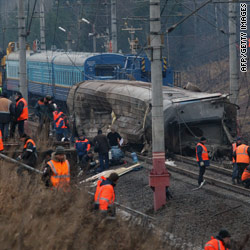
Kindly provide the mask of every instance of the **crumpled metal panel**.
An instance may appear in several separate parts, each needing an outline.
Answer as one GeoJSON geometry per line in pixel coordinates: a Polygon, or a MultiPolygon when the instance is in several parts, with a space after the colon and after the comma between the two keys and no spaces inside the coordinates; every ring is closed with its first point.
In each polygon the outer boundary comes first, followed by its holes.
{"type": "MultiPolygon", "coordinates": [[[[151,95],[151,84],[137,81],[117,80],[110,81],[87,81],[72,87],[68,96],[67,104],[70,112],[74,116],[78,133],[84,131],[91,139],[97,134],[97,130],[101,128],[105,134],[115,115],[114,126],[126,141],[133,143],[142,143],[146,140],[149,144],[151,140],[151,95]]],[[[178,152],[186,147],[194,147],[201,136],[206,136],[211,144],[221,145],[229,142],[222,125],[222,121],[227,121],[226,125],[234,135],[234,116],[236,116],[236,108],[228,102],[227,96],[219,93],[209,94],[211,93],[193,92],[175,87],[163,87],[163,106],[164,116],[165,138],[166,147],[172,151],[178,152]],[[225,108],[230,106],[230,114],[225,108]]]]}

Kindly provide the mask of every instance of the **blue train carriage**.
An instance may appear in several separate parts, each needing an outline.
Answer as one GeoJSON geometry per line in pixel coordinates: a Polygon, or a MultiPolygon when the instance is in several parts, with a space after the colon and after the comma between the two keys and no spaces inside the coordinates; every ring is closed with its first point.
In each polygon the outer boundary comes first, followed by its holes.
{"type": "Polygon", "coordinates": [[[79,82],[86,80],[85,67],[85,63],[86,59],[94,55],[93,53],[73,52],[56,52],[48,51],[46,52],[38,53],[31,55],[27,61],[28,70],[29,88],[29,92],[42,96],[49,95],[53,96],[56,100],[65,102],[70,88],[73,85],[79,82]]]}
{"type": "MultiPolygon", "coordinates": [[[[19,52],[17,51],[13,51],[15,52],[12,52],[6,56],[6,81],[4,84],[3,88],[9,92],[17,91],[18,90],[20,86],[19,85],[19,52]]],[[[26,57],[27,59],[30,55],[30,51],[26,51],[26,57]]]]}

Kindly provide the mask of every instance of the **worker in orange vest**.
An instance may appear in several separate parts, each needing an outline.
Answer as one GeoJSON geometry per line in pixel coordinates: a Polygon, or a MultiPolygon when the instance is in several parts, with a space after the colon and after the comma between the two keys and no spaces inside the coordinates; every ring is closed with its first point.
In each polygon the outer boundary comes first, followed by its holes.
{"type": "Polygon", "coordinates": [[[232,158],[233,169],[232,178],[232,183],[233,185],[237,184],[235,182],[236,178],[237,180],[238,185],[240,182],[240,180],[238,168],[236,160],[236,149],[241,143],[241,137],[237,137],[236,141],[232,144],[232,152],[231,150],[232,158]]]}
{"type": "Polygon", "coordinates": [[[109,214],[113,216],[115,215],[115,208],[114,204],[115,198],[115,193],[114,188],[118,181],[119,177],[117,173],[114,172],[110,174],[110,175],[107,179],[102,181],[98,187],[97,185],[95,196],[95,208],[98,208],[100,212],[101,212],[105,215],[109,214]]]}
{"type": "MultiPolygon", "coordinates": [[[[24,163],[34,168],[36,167],[37,158],[37,154],[36,145],[34,141],[26,134],[22,134],[20,138],[20,141],[24,143],[23,152],[17,158],[17,160],[22,160],[23,162],[24,163]]],[[[18,175],[21,175],[24,169],[24,168],[20,166],[17,170],[18,175]]],[[[31,174],[31,173],[28,169],[27,171],[31,174]]]]}
{"type": "Polygon", "coordinates": [[[55,125],[56,127],[56,137],[57,141],[61,141],[64,136],[66,137],[67,133],[68,126],[66,125],[65,121],[64,117],[65,119],[65,115],[64,113],[62,114],[61,115],[57,121],[55,125]]]}
{"type": "Polygon", "coordinates": [[[250,147],[245,144],[242,143],[238,146],[237,147],[234,156],[236,158],[236,162],[238,167],[238,171],[239,171],[238,175],[241,181],[242,174],[244,170],[250,163],[250,147]]]}
{"type": "Polygon", "coordinates": [[[221,229],[217,237],[211,237],[211,240],[206,243],[204,249],[205,250],[229,250],[230,246],[230,238],[231,236],[227,230],[223,229],[221,229]]]}
{"type": "Polygon", "coordinates": [[[0,132],[0,152],[4,150],[3,139],[1,129],[0,132]]]}
{"type": "Polygon", "coordinates": [[[95,209],[99,209],[99,204],[96,203],[98,202],[96,202],[98,198],[98,195],[100,190],[100,186],[102,182],[102,181],[106,181],[107,179],[106,177],[102,176],[98,179],[96,189],[94,197],[95,205],[95,209]]]}
{"type": "Polygon", "coordinates": [[[205,137],[201,137],[200,142],[197,144],[196,149],[196,158],[199,168],[199,172],[198,183],[199,187],[202,187],[204,185],[205,181],[203,178],[203,176],[205,173],[206,167],[210,165],[209,160],[208,151],[205,145],[206,141],[206,139],[205,137]]]}
{"type": "Polygon", "coordinates": [[[250,165],[246,167],[243,172],[241,180],[242,180],[242,184],[247,188],[250,188],[250,165]]]}
{"type": "Polygon", "coordinates": [[[11,124],[10,135],[10,137],[14,137],[16,125],[18,125],[18,129],[19,135],[20,137],[24,132],[24,121],[28,119],[28,106],[27,102],[23,97],[21,93],[22,92],[17,91],[15,95],[16,104],[15,109],[15,117],[11,124]]]}
{"type": "Polygon", "coordinates": [[[51,159],[47,164],[43,172],[42,180],[44,181],[46,186],[48,187],[52,187],[62,189],[65,191],[69,191],[70,177],[70,166],[68,161],[66,158],[65,151],[64,147],[60,146],[58,146],[55,151],[52,155],[51,159]]]}

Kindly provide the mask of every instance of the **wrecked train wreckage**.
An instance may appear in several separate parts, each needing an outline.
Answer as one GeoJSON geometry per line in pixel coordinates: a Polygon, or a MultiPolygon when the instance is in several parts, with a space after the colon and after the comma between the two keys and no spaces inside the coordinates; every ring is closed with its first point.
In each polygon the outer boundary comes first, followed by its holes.
{"type": "MultiPolygon", "coordinates": [[[[112,123],[116,130],[121,134],[125,141],[132,144],[150,144],[152,139],[151,118],[151,84],[137,81],[117,80],[111,81],[88,81],[72,86],[68,96],[67,102],[68,108],[73,117],[78,134],[84,132],[89,138],[93,138],[97,133],[98,129],[102,129],[105,134],[112,123]]],[[[217,93],[212,94],[199,92],[199,93],[175,87],[163,87],[163,104],[165,131],[165,146],[170,152],[179,153],[190,155],[194,154],[195,147],[200,137],[205,136],[208,140],[208,150],[213,154],[224,154],[224,150],[228,150],[236,131],[236,107],[229,102],[227,96],[223,94],[217,93]]]]}

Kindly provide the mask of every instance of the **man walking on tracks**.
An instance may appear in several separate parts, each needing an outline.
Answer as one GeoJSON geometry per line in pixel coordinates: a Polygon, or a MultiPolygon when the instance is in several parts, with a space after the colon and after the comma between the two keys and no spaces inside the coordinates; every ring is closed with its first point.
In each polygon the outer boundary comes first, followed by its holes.
{"type": "Polygon", "coordinates": [[[239,174],[238,172],[238,176],[241,180],[242,174],[245,168],[249,165],[250,161],[250,147],[244,144],[240,144],[236,149],[234,157],[235,155],[236,157],[236,161],[238,168],[239,174]]]}
{"type": "Polygon", "coordinates": [[[229,250],[230,244],[230,238],[231,236],[227,230],[223,229],[222,229],[216,237],[211,237],[211,240],[206,243],[205,246],[204,250],[229,250]]]}
{"type": "Polygon", "coordinates": [[[237,180],[238,185],[240,182],[239,172],[236,160],[236,149],[241,143],[241,137],[237,137],[236,141],[232,144],[232,158],[233,168],[232,179],[232,183],[233,185],[237,184],[235,182],[236,178],[237,180]]]}
{"type": "Polygon", "coordinates": [[[200,142],[197,144],[196,149],[196,157],[199,168],[199,172],[198,183],[199,187],[201,187],[204,185],[205,181],[203,178],[203,176],[205,173],[206,167],[209,166],[209,158],[207,149],[205,145],[206,141],[206,139],[205,137],[201,137],[200,142]]]}
{"type": "Polygon", "coordinates": [[[55,151],[52,155],[52,159],[48,162],[44,170],[43,174],[42,179],[47,187],[52,187],[66,191],[69,190],[70,178],[70,166],[68,161],[66,158],[65,151],[64,147],[60,146],[58,146],[55,151]]]}

